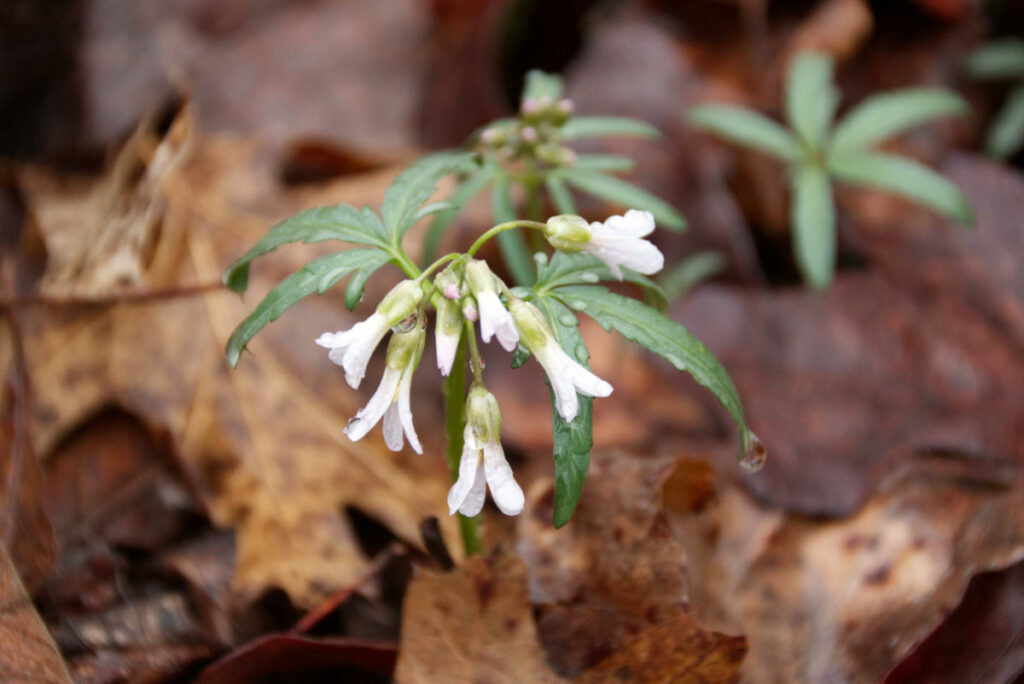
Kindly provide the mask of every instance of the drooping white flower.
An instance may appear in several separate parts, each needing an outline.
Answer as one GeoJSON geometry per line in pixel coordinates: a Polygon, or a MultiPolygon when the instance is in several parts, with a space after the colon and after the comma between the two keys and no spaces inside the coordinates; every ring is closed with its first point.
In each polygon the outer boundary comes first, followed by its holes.
{"type": "Polygon", "coordinates": [[[352,388],[358,388],[365,374],[366,366],[373,352],[390,328],[413,313],[423,296],[423,291],[416,281],[406,280],[394,287],[381,301],[374,314],[345,331],[339,331],[335,333],[325,332],[316,339],[315,343],[330,350],[329,355],[330,360],[344,369],[346,381],[352,388]]]}
{"type": "Polygon", "coordinates": [[[510,305],[515,322],[520,332],[522,342],[544,368],[555,396],[556,409],[565,421],[570,422],[578,415],[579,405],[577,393],[593,397],[607,397],[614,391],[611,385],[584,367],[565,352],[555,338],[548,322],[540,310],[528,302],[513,298],[510,305]]]}
{"type": "Polygon", "coordinates": [[[649,275],[660,271],[664,265],[664,257],[655,245],[643,238],[651,233],[655,227],[654,216],[648,211],[630,210],[623,216],[612,216],[603,223],[595,222],[588,225],[582,217],[569,215],[555,216],[548,220],[546,234],[552,246],[563,251],[584,251],[602,260],[617,279],[622,279],[621,267],[626,267],[643,274],[649,275]]]}
{"type": "Polygon", "coordinates": [[[410,395],[412,377],[422,355],[425,337],[425,328],[418,322],[410,330],[394,334],[389,342],[385,370],[377,390],[368,402],[346,426],[344,432],[354,442],[364,437],[383,417],[383,433],[386,445],[394,452],[403,448],[403,433],[416,453],[422,453],[422,448],[412,422],[410,395]]]}
{"type": "Polygon", "coordinates": [[[460,463],[458,479],[448,493],[448,503],[451,516],[458,512],[466,516],[475,516],[482,510],[488,486],[496,506],[506,515],[517,515],[522,511],[525,499],[522,490],[515,480],[511,469],[505,458],[500,441],[501,415],[497,402],[493,395],[479,384],[471,387],[467,403],[467,422],[464,432],[464,446],[460,463]]]}
{"type": "Polygon", "coordinates": [[[448,376],[452,368],[460,340],[463,328],[463,316],[459,302],[448,299],[442,299],[438,305],[435,326],[435,342],[437,363],[443,377],[448,376]]]}
{"type": "Polygon", "coordinates": [[[479,309],[480,331],[482,339],[486,343],[496,336],[500,345],[507,351],[513,351],[518,343],[519,335],[510,313],[501,302],[497,292],[497,280],[485,262],[480,260],[473,260],[466,265],[466,281],[479,309]]]}

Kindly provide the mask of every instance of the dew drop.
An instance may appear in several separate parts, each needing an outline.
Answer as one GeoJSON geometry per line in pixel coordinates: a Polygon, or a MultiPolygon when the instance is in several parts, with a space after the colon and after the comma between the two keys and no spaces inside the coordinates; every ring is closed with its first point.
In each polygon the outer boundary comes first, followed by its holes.
{"type": "Polygon", "coordinates": [[[582,363],[587,361],[589,357],[589,352],[585,344],[581,343],[576,346],[575,353],[578,361],[582,363]]]}
{"type": "Polygon", "coordinates": [[[687,367],[686,362],[681,358],[677,356],[671,354],[667,354],[664,358],[671,364],[680,371],[684,371],[687,367]]]}
{"type": "Polygon", "coordinates": [[[767,452],[763,444],[757,436],[751,431],[749,434],[750,439],[749,446],[741,456],[739,462],[740,466],[749,472],[756,472],[762,468],[767,458],[767,452]]]}
{"type": "Polygon", "coordinates": [[[593,272],[588,271],[580,274],[580,280],[586,282],[593,283],[597,283],[600,279],[598,274],[593,272]]]}
{"type": "Polygon", "coordinates": [[[586,309],[587,305],[585,301],[579,300],[572,300],[569,304],[571,308],[578,311],[582,311],[586,309]]]}
{"type": "Polygon", "coordinates": [[[559,323],[565,326],[570,326],[574,327],[578,325],[578,321],[574,315],[566,313],[568,314],[563,314],[558,317],[559,323]]]}
{"type": "Polygon", "coordinates": [[[548,257],[546,253],[542,252],[538,252],[534,254],[534,259],[537,264],[542,266],[546,265],[548,261],[548,257]]]}

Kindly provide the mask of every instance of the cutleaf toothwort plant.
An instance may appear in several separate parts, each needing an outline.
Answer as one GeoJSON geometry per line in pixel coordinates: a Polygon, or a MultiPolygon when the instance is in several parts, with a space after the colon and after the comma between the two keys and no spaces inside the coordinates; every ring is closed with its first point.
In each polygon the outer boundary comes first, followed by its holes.
{"type": "MultiPolygon", "coordinates": [[[[544,190],[559,213],[573,215],[577,213],[572,188],[623,206],[649,211],[661,225],[674,230],[684,230],[685,221],[682,215],[665,201],[610,174],[631,170],[635,164],[629,157],[603,154],[578,154],[566,144],[577,139],[608,136],[659,137],[660,133],[647,123],[626,117],[575,116],[573,103],[563,97],[563,84],[559,76],[531,70],[527,76],[518,116],[493,122],[475,132],[466,144],[480,153],[473,162],[460,169],[461,181],[450,200],[460,207],[490,186],[493,215],[497,224],[517,218],[512,189],[520,185],[525,196],[525,213],[532,221],[544,220],[544,190]]],[[[512,230],[499,235],[498,242],[503,259],[517,285],[531,285],[537,276],[532,253],[543,251],[543,241],[534,240],[529,244],[521,230],[512,230]]],[[[438,212],[427,232],[424,251],[425,264],[434,258],[442,235],[458,211],[453,210],[438,212]]]]}
{"type": "Polygon", "coordinates": [[[833,127],[832,122],[840,97],[833,83],[833,62],[827,55],[805,52],[795,58],[788,74],[785,97],[785,115],[791,131],[755,111],[735,106],[707,104],[691,107],[688,118],[692,125],[774,157],[789,165],[792,192],[790,207],[795,260],[806,282],[816,288],[826,288],[832,280],[836,256],[836,223],[831,184],[832,179],[894,192],[967,225],[973,221],[971,208],[962,193],[943,176],[911,159],[878,152],[871,148],[884,140],[918,124],[937,117],[967,114],[967,105],[956,93],[934,88],[912,88],[875,95],[865,99],[833,127]]]}
{"type": "Polygon", "coordinates": [[[1007,39],[982,45],[970,54],[966,64],[968,72],[974,77],[980,79],[1006,80],[1014,82],[1003,106],[997,114],[989,128],[986,141],[986,147],[989,154],[997,158],[1006,159],[1017,153],[1024,145],[1024,39],[1007,39]]]}
{"type": "Polygon", "coordinates": [[[679,324],[640,301],[613,292],[598,284],[602,280],[625,280],[656,289],[641,273],[656,273],[663,265],[662,253],[647,239],[656,226],[651,211],[633,209],[598,224],[568,213],[540,221],[511,219],[488,228],[463,252],[447,253],[421,268],[411,261],[402,244],[410,225],[430,214],[451,210],[451,203],[427,203],[442,176],[478,163],[473,152],[438,153],[419,160],[397,177],[386,193],[380,214],[342,204],[305,210],[278,224],[225,272],[224,281],[233,291],[245,290],[251,261],[285,243],[333,240],[358,245],[316,259],[280,282],[236,329],[227,344],[227,359],[235,366],[247,343],[259,330],[305,296],[326,291],[349,275],[344,300],[351,310],[359,301],[368,278],[387,263],[398,267],[406,278],[389,291],[366,319],[343,331],[327,331],[315,340],[342,369],[347,384],[359,388],[371,356],[388,335],[385,370],[375,393],[343,430],[350,439],[359,440],[381,422],[385,445],[397,451],[406,443],[421,453],[410,404],[411,378],[423,356],[429,318],[433,310],[436,363],[444,376],[449,463],[454,483],[447,498],[451,514],[458,512],[467,553],[480,550],[474,519],[484,504],[487,489],[500,511],[513,516],[522,510],[525,499],[501,448],[502,416],[494,395],[486,388],[477,336],[510,352],[517,368],[533,356],[546,372],[553,404],[555,491],[554,522],[557,527],[567,523],[580,497],[592,443],[592,400],[612,394],[612,386],[587,368],[589,353],[577,328],[579,311],[657,354],[710,390],[738,424],[744,454],[763,454],[747,427],[736,389],[718,361],[679,324]],[[529,286],[509,287],[477,253],[486,242],[519,228],[535,232],[553,248],[550,257],[543,251],[533,258],[537,274],[529,286]],[[467,391],[467,364],[472,373],[467,391]]]}

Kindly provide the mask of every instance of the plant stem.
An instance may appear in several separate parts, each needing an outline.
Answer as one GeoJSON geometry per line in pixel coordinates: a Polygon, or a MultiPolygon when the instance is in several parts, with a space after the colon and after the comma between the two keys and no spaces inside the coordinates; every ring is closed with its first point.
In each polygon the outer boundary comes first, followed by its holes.
{"type": "Polygon", "coordinates": [[[475,382],[483,386],[483,365],[476,340],[474,327],[472,322],[464,318],[464,324],[465,336],[468,342],[470,354],[470,360],[475,382]]]}
{"type": "MultiPolygon", "coordinates": [[[[531,160],[527,168],[527,173],[524,179],[524,183],[526,191],[526,203],[527,215],[531,221],[542,222],[543,214],[539,184],[541,180],[535,165],[531,160]]],[[[532,232],[528,237],[532,251],[536,253],[545,251],[545,242],[542,236],[532,232]]]]}
{"type": "Polygon", "coordinates": [[[546,229],[546,224],[538,221],[526,220],[515,220],[496,225],[481,235],[465,253],[471,257],[490,239],[502,232],[519,227],[530,228],[542,231],[546,229]]]}
{"type": "MultiPolygon", "coordinates": [[[[458,346],[454,362],[449,376],[444,380],[443,389],[445,404],[445,425],[447,441],[447,455],[452,481],[457,481],[463,445],[463,433],[466,421],[465,408],[466,356],[466,342],[464,338],[458,346]]],[[[467,517],[459,514],[459,526],[466,557],[481,553],[482,549],[477,517],[467,517]]],[[[471,330],[470,339],[473,339],[471,330]]]]}

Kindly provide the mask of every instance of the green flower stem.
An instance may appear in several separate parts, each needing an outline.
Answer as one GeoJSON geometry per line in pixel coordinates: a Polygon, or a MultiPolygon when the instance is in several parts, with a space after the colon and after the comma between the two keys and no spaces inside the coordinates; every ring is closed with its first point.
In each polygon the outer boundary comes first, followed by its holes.
{"type": "MultiPolygon", "coordinates": [[[[533,161],[529,159],[527,172],[524,182],[526,193],[526,208],[529,219],[540,223],[543,217],[543,209],[540,191],[540,186],[542,179],[533,161]]],[[[542,236],[535,232],[529,234],[530,247],[534,253],[545,251],[545,241],[542,236]]]]}
{"type": "Polygon", "coordinates": [[[546,224],[538,221],[528,220],[515,220],[496,225],[481,235],[466,252],[467,256],[473,257],[478,250],[489,240],[500,233],[509,230],[520,227],[538,230],[546,230],[546,224]]]}
{"type": "MultiPolygon", "coordinates": [[[[466,419],[465,411],[466,355],[466,341],[462,340],[458,346],[451,372],[442,385],[445,401],[445,425],[447,441],[447,455],[452,481],[457,481],[464,439],[463,435],[466,419]]],[[[477,517],[468,517],[458,514],[459,526],[466,557],[482,553],[482,548],[477,517]]],[[[471,333],[469,339],[474,340],[471,333]]]]}
{"type": "Polygon", "coordinates": [[[467,319],[464,319],[465,337],[468,341],[470,356],[470,360],[475,382],[483,385],[483,377],[482,373],[483,367],[482,359],[480,355],[475,335],[474,324],[467,319]]]}

